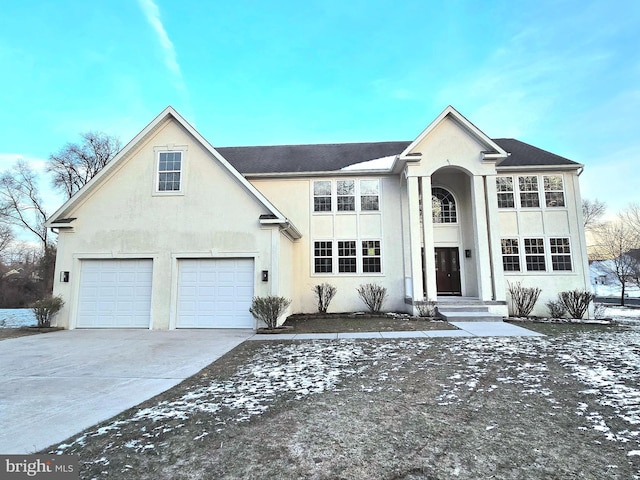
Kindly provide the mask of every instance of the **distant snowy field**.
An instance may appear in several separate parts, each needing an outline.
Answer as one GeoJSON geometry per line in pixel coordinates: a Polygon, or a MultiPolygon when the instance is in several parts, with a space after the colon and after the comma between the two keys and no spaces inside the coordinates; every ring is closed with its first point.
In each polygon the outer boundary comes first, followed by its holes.
{"type": "Polygon", "coordinates": [[[15,328],[25,326],[33,326],[37,325],[36,319],[31,309],[0,309],[0,328],[15,328]]]}

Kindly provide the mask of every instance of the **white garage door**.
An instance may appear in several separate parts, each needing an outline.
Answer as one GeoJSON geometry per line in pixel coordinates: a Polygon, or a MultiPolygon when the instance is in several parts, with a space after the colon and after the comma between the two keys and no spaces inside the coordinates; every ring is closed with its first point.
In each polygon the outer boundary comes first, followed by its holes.
{"type": "Polygon", "coordinates": [[[254,320],[249,311],[253,296],[254,268],[252,259],[185,259],[179,261],[177,316],[176,328],[254,328],[254,320]]]}
{"type": "Polygon", "coordinates": [[[108,260],[82,260],[77,321],[77,328],[149,328],[150,322],[152,279],[152,259],[138,259],[130,260],[110,259],[108,260]]]}

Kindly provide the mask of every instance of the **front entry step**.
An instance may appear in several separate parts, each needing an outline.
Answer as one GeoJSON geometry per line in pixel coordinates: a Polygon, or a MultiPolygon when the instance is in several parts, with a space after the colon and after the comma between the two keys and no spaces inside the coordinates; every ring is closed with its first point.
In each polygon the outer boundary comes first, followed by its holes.
{"type": "Polygon", "coordinates": [[[499,322],[503,321],[503,315],[489,312],[488,306],[480,305],[438,305],[437,310],[440,317],[449,322],[499,322]]]}

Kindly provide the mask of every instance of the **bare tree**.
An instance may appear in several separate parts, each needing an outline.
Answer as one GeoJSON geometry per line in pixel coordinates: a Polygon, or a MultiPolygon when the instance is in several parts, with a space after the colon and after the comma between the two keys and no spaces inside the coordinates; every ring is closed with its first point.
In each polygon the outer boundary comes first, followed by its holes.
{"type": "Polygon", "coordinates": [[[583,221],[584,226],[585,230],[595,229],[600,223],[600,219],[604,214],[606,210],[606,204],[596,199],[595,200],[583,199],[582,203],[583,221]]]}
{"type": "Polygon", "coordinates": [[[3,173],[0,177],[0,221],[23,228],[37,236],[45,251],[49,244],[48,230],[45,226],[47,215],[38,192],[38,178],[25,161],[18,161],[13,168],[3,173]]]}
{"type": "Polygon", "coordinates": [[[9,225],[0,223],[0,259],[3,257],[4,253],[10,245],[13,239],[13,232],[9,225]]]}
{"type": "Polygon", "coordinates": [[[638,247],[640,239],[632,228],[625,222],[621,216],[620,220],[600,225],[594,232],[595,242],[594,250],[599,260],[599,268],[606,274],[614,277],[621,285],[621,305],[625,305],[625,293],[627,285],[631,283],[639,283],[640,264],[631,252],[638,247]]]}
{"type": "Polygon", "coordinates": [[[68,143],[58,153],[50,155],[49,160],[48,170],[53,176],[53,186],[62,191],[70,198],[103,168],[118,152],[121,148],[120,140],[101,132],[86,132],[81,135],[83,140],[80,144],[68,143]]]}
{"type": "Polygon", "coordinates": [[[625,210],[622,214],[623,221],[625,221],[629,227],[629,228],[633,230],[640,240],[640,204],[636,203],[632,203],[625,210]]]}

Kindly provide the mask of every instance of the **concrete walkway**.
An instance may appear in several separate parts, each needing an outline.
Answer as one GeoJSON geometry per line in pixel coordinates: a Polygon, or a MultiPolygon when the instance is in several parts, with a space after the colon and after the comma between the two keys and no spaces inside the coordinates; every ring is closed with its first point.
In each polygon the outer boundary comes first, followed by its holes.
{"type": "Polygon", "coordinates": [[[341,339],[404,338],[422,338],[475,337],[534,336],[544,336],[543,334],[504,322],[449,322],[459,330],[437,330],[415,331],[371,332],[334,333],[268,334],[256,334],[248,339],[252,341],[275,340],[304,340],[319,339],[330,340],[341,339]]]}
{"type": "Polygon", "coordinates": [[[117,330],[69,330],[0,341],[0,454],[24,454],[44,449],[142,402],[180,383],[220,357],[254,334],[254,330],[185,330],[163,331],[121,329],[117,330]]]}

